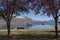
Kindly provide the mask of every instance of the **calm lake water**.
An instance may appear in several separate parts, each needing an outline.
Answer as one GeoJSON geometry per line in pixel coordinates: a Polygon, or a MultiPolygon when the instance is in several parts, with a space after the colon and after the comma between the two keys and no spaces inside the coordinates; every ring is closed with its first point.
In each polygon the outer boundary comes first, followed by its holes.
{"type": "Polygon", "coordinates": [[[37,30],[46,29],[50,29],[55,26],[47,25],[37,25],[33,26],[27,29],[32,30],[37,30]]]}

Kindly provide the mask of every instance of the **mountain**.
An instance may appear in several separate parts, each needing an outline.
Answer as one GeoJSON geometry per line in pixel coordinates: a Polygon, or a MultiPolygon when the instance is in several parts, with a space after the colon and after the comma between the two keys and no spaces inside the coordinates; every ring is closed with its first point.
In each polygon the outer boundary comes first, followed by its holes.
{"type": "Polygon", "coordinates": [[[54,20],[50,20],[48,21],[43,21],[48,25],[54,25],[54,20]]]}
{"type": "Polygon", "coordinates": [[[40,25],[44,22],[37,20],[35,20],[31,23],[34,25],[40,25]]]}
{"type": "MultiPolygon", "coordinates": [[[[44,21],[36,20],[32,20],[32,19],[25,16],[24,17],[22,16],[15,16],[17,17],[13,17],[11,23],[11,29],[17,29],[19,27],[28,28],[30,27],[26,26],[29,22],[30,23],[33,25],[54,25],[54,20],[44,21]]],[[[2,20],[1,18],[0,23],[0,29],[6,29],[7,28],[6,23],[3,18],[2,20]]],[[[59,19],[58,23],[59,22],[58,26],[59,24],[60,26],[60,19],[59,19]]]]}
{"type": "MultiPolygon", "coordinates": [[[[47,21],[43,21],[39,22],[42,24],[43,23],[46,25],[53,25],[51,26],[55,25],[55,21],[53,20],[49,20],[47,21]]],[[[57,23],[58,23],[59,26],[60,24],[60,20],[59,18],[57,23]]]]}
{"type": "MultiPolygon", "coordinates": [[[[25,27],[26,29],[26,24],[29,23],[31,23],[33,20],[27,17],[19,16],[15,17],[13,17],[11,23],[11,29],[16,29],[18,27],[25,27]]],[[[0,25],[0,29],[6,29],[7,27],[6,26],[6,22],[2,19],[1,18],[0,25]]]]}

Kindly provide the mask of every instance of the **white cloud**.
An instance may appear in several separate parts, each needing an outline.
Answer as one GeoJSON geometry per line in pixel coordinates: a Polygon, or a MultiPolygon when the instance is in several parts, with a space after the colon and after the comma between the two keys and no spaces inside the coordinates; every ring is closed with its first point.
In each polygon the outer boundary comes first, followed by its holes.
{"type": "Polygon", "coordinates": [[[20,16],[16,16],[16,18],[25,18],[21,16],[20,16]]]}

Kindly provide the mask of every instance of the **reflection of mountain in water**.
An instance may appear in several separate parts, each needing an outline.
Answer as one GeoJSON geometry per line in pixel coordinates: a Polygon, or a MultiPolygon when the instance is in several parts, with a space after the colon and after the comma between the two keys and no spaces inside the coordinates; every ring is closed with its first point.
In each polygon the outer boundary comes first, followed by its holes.
{"type": "Polygon", "coordinates": [[[50,30],[54,27],[50,25],[36,25],[28,29],[31,30],[46,30],[50,29],[50,30]]]}

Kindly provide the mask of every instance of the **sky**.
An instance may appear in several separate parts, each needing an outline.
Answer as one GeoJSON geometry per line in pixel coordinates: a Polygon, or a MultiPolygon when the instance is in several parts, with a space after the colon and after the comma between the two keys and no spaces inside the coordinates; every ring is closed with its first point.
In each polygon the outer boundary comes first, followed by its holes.
{"type": "Polygon", "coordinates": [[[46,21],[54,19],[53,18],[52,16],[48,17],[47,15],[41,15],[42,13],[41,11],[39,14],[35,15],[33,11],[30,11],[28,15],[26,14],[21,14],[21,16],[25,16],[34,20],[46,21]]]}

